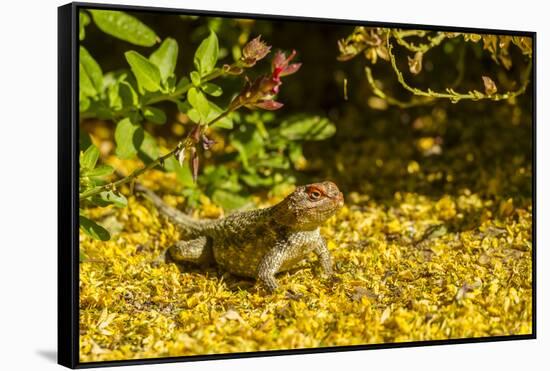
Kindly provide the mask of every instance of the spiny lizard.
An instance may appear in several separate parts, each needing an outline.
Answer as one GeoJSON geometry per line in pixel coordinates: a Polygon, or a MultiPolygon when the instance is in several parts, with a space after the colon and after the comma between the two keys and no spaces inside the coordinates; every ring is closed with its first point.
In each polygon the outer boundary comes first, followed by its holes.
{"type": "Polygon", "coordinates": [[[197,220],[164,203],[160,197],[140,184],[136,184],[136,190],[142,193],[172,222],[180,228],[185,238],[167,249],[166,254],[176,262],[190,262],[198,264],[209,264],[214,263],[234,275],[256,278],[271,292],[275,291],[278,285],[274,274],[291,269],[312,251],[318,256],[321,266],[326,276],[332,275],[332,260],[325,241],[320,233],[319,226],[338,211],[344,204],[343,195],[334,183],[326,181],[298,187],[281,202],[271,207],[234,213],[218,220],[197,220]]]}

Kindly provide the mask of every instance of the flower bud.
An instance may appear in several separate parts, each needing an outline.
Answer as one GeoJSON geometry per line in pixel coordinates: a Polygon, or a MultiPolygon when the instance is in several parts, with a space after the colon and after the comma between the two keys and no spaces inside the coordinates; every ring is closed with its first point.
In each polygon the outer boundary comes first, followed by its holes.
{"type": "Polygon", "coordinates": [[[270,52],[271,46],[268,45],[261,40],[261,34],[247,43],[242,50],[242,54],[241,61],[246,67],[251,67],[255,65],[258,61],[262,59],[270,52]]]}
{"type": "Polygon", "coordinates": [[[209,150],[216,142],[213,140],[209,138],[204,134],[202,134],[201,139],[202,146],[204,150],[209,150]]]}

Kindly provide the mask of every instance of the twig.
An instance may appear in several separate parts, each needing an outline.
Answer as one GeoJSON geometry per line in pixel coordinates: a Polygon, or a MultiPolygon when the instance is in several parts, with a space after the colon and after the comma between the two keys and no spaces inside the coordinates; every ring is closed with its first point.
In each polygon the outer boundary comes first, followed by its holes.
{"type": "Polygon", "coordinates": [[[180,150],[182,150],[190,143],[189,138],[187,138],[183,141],[179,142],[177,146],[173,150],[162,156],[153,161],[142,168],[134,171],[129,175],[125,177],[114,182],[109,183],[104,185],[93,188],[81,194],[78,199],[83,200],[98,194],[106,190],[113,189],[119,186],[127,183],[138,177],[138,176],[160,164],[180,150]]]}
{"type": "MultiPolygon", "coordinates": [[[[83,200],[98,194],[104,191],[114,189],[119,186],[130,182],[147,171],[155,167],[164,163],[164,161],[182,150],[186,150],[191,144],[191,139],[188,135],[184,140],[180,141],[176,147],[166,154],[156,159],[140,169],[136,170],[129,175],[116,181],[101,186],[95,187],[79,195],[79,199],[83,200]]],[[[222,113],[205,125],[204,124],[203,129],[208,126],[212,125],[240,107],[239,105],[235,107],[227,110],[222,113]]]]}
{"type": "Polygon", "coordinates": [[[412,100],[408,102],[404,102],[392,97],[387,95],[381,88],[377,86],[373,78],[371,68],[367,66],[365,69],[367,80],[374,94],[380,98],[386,101],[388,104],[397,106],[401,108],[405,109],[417,106],[429,104],[435,100],[433,98],[429,98],[416,100],[412,100]]]}
{"type": "Polygon", "coordinates": [[[398,43],[409,50],[415,52],[420,52],[425,53],[429,50],[438,45],[444,40],[448,37],[446,33],[442,32],[438,32],[436,36],[432,37],[428,37],[428,43],[416,45],[412,43],[405,40],[404,37],[411,36],[424,36],[425,33],[421,34],[422,35],[416,34],[405,33],[404,31],[396,30],[392,30],[392,34],[398,43]]]}
{"type": "Polygon", "coordinates": [[[500,94],[485,94],[477,90],[470,91],[467,93],[460,93],[451,88],[447,88],[445,93],[441,92],[437,92],[430,89],[426,91],[410,86],[405,80],[402,72],[398,69],[395,56],[393,52],[393,46],[390,40],[390,35],[388,32],[387,39],[387,47],[388,53],[392,67],[397,77],[398,81],[405,89],[418,96],[423,96],[427,97],[448,99],[455,103],[459,102],[461,100],[472,100],[476,101],[481,100],[490,100],[497,101],[504,100],[518,96],[524,93],[530,80],[529,78],[531,73],[532,62],[531,58],[527,68],[525,77],[521,87],[516,91],[510,91],[500,94]]]}
{"type": "Polygon", "coordinates": [[[452,88],[454,88],[461,84],[465,74],[465,62],[466,48],[466,44],[462,44],[462,47],[460,48],[457,65],[457,69],[458,73],[456,78],[451,85],[452,88]]]}

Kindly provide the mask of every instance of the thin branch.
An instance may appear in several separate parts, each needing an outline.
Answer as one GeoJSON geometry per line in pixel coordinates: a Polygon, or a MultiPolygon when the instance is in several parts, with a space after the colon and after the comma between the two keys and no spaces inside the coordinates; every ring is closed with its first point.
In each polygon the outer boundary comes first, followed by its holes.
{"type": "MultiPolygon", "coordinates": [[[[201,78],[201,82],[207,82],[209,81],[228,74],[228,73],[221,68],[219,68],[201,78]]],[[[232,66],[235,65],[234,63],[232,66]]]]}
{"type": "Polygon", "coordinates": [[[390,41],[390,36],[388,33],[387,40],[387,49],[391,64],[399,83],[407,90],[414,94],[414,95],[427,97],[448,99],[455,103],[459,102],[461,100],[472,100],[476,101],[481,100],[490,100],[497,101],[504,100],[518,96],[524,93],[530,80],[531,69],[532,65],[532,60],[530,59],[529,64],[527,68],[525,77],[521,87],[516,91],[510,91],[500,94],[486,94],[476,90],[470,91],[467,93],[460,93],[451,88],[447,88],[445,93],[443,92],[437,92],[430,89],[426,91],[410,86],[405,80],[402,72],[398,69],[395,56],[393,52],[393,46],[390,41]]]}
{"type": "MultiPolygon", "coordinates": [[[[180,151],[185,150],[191,145],[191,138],[187,136],[184,140],[180,141],[176,147],[166,154],[156,159],[142,168],[136,170],[129,175],[116,181],[101,186],[95,187],[79,195],[79,199],[83,200],[98,194],[104,191],[115,189],[117,187],[130,182],[142,174],[158,165],[162,165],[166,160],[180,151]]],[[[237,106],[223,112],[204,126],[202,128],[212,125],[225,117],[232,112],[241,106],[237,106]]]]}
{"type": "Polygon", "coordinates": [[[423,37],[426,35],[427,31],[421,30],[414,30],[416,29],[410,30],[404,30],[400,29],[402,30],[398,30],[399,34],[402,38],[414,36],[419,37],[423,37]]]}
{"type": "Polygon", "coordinates": [[[446,33],[442,32],[438,32],[436,36],[432,37],[428,37],[428,43],[416,45],[412,43],[405,40],[404,38],[408,36],[424,36],[425,32],[421,35],[408,33],[404,31],[396,30],[392,30],[392,34],[398,43],[409,50],[409,51],[425,53],[429,50],[437,46],[448,37],[446,33]]]}
{"type": "Polygon", "coordinates": [[[82,200],[86,199],[107,190],[116,189],[116,187],[120,186],[129,182],[136,178],[140,175],[149,170],[161,164],[167,159],[172,156],[180,150],[183,150],[190,142],[189,138],[184,139],[186,140],[180,142],[173,150],[162,156],[153,161],[142,168],[134,171],[129,175],[125,177],[114,182],[109,183],[101,186],[95,187],[79,195],[79,199],[82,200]]]}
{"type": "Polygon", "coordinates": [[[466,45],[467,44],[463,43],[460,49],[458,58],[457,67],[457,71],[458,71],[457,75],[455,79],[451,84],[451,88],[454,88],[458,86],[462,83],[465,73],[465,61],[466,49],[466,45]]]}
{"type": "Polygon", "coordinates": [[[414,99],[408,102],[404,102],[392,97],[387,95],[376,83],[373,78],[371,68],[367,66],[365,69],[367,80],[374,94],[380,98],[386,101],[388,104],[397,106],[401,108],[405,109],[417,106],[430,104],[435,99],[430,98],[414,100],[414,99]]]}
{"type": "MultiPolygon", "coordinates": [[[[400,107],[400,108],[405,109],[418,106],[431,104],[436,100],[428,96],[424,99],[413,99],[409,101],[402,101],[386,94],[381,87],[377,85],[373,77],[371,68],[367,66],[365,69],[366,78],[374,94],[380,98],[385,100],[388,104],[400,107]]],[[[451,85],[452,89],[459,85],[462,81],[464,77],[465,53],[465,45],[462,45],[459,51],[457,66],[457,76],[451,85]]]]}
{"type": "Polygon", "coordinates": [[[171,93],[163,95],[151,97],[143,102],[143,105],[153,104],[164,101],[170,101],[177,104],[179,98],[189,90],[193,85],[194,84],[190,83],[181,88],[171,93]]]}

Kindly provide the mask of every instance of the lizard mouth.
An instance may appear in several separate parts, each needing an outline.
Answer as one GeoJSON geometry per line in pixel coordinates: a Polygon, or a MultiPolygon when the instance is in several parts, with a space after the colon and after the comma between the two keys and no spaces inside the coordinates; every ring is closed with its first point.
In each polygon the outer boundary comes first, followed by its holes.
{"type": "Polygon", "coordinates": [[[335,197],[335,201],[338,207],[338,208],[342,208],[344,205],[344,199],[343,194],[342,192],[338,192],[340,193],[335,197]]]}

